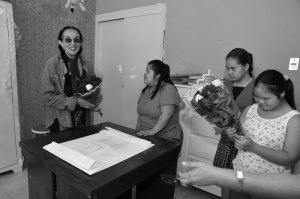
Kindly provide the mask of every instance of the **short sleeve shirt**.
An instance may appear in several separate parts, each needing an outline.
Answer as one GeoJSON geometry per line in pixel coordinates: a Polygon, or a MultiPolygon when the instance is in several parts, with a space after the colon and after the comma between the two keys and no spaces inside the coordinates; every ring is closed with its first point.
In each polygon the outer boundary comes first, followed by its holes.
{"type": "Polygon", "coordinates": [[[165,84],[163,87],[156,95],[153,99],[150,99],[152,95],[148,89],[143,93],[141,93],[138,103],[137,111],[139,115],[139,119],[138,123],[137,130],[148,130],[153,128],[156,124],[161,114],[161,107],[165,105],[175,105],[175,108],[173,116],[170,119],[168,123],[160,132],[155,135],[167,139],[171,139],[173,138],[180,139],[181,127],[179,121],[180,101],[180,97],[175,87],[169,84],[165,84]]]}

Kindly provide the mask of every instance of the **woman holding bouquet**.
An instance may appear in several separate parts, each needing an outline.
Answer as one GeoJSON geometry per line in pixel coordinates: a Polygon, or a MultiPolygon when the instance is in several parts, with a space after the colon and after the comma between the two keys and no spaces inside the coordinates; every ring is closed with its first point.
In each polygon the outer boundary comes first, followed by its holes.
{"type": "MultiPolygon", "coordinates": [[[[230,79],[225,81],[224,83],[238,107],[241,112],[248,106],[254,103],[253,93],[254,85],[254,79],[252,74],[253,68],[253,61],[252,54],[241,48],[236,48],[231,51],[226,57],[225,61],[228,74],[230,79]]],[[[233,169],[232,162],[236,155],[238,151],[235,147],[235,144],[232,138],[229,138],[226,133],[222,130],[221,136],[215,156],[214,160],[213,165],[220,168],[224,168],[233,169]]],[[[230,199],[230,190],[226,188],[222,188],[222,199],[230,199]]]]}
{"type": "Polygon", "coordinates": [[[300,157],[300,147],[299,143],[300,139],[300,115],[296,108],[294,98],[294,90],[292,81],[286,76],[275,70],[267,70],[260,74],[255,81],[254,97],[256,102],[256,104],[249,106],[244,110],[240,118],[245,136],[236,136],[234,131],[227,131],[228,135],[234,138],[236,148],[239,149],[237,156],[233,161],[233,166],[235,170],[242,171],[264,173],[278,173],[291,174],[291,168],[296,164],[300,157]]]}
{"type": "Polygon", "coordinates": [[[138,135],[143,136],[157,136],[166,139],[176,141],[182,143],[183,138],[183,134],[181,126],[179,122],[180,101],[180,97],[174,85],[166,73],[166,66],[162,61],[158,60],[153,60],[148,63],[144,76],[144,82],[146,86],[142,91],[138,103],[137,111],[139,115],[137,126],[137,130],[139,130],[138,135]]]}
{"type": "Polygon", "coordinates": [[[80,128],[85,126],[86,119],[86,110],[89,109],[94,108],[95,105],[88,102],[77,95],[76,94],[77,89],[76,84],[76,80],[83,76],[89,76],[94,75],[94,70],[90,62],[89,62],[81,55],[82,49],[81,45],[83,40],[81,32],[77,28],[70,26],[66,26],[59,32],[58,39],[60,53],[54,56],[47,61],[44,69],[42,81],[42,87],[43,99],[46,105],[46,111],[45,126],[50,129],[50,133],[53,133],[65,130],[71,128],[80,128]]]}

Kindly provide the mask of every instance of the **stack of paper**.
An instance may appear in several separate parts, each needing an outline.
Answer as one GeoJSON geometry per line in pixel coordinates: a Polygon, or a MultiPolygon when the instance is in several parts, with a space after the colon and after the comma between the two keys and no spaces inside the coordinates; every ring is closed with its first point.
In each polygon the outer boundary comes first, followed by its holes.
{"type": "Polygon", "coordinates": [[[136,137],[135,137],[111,128],[105,127],[109,130],[103,130],[98,133],[78,139],[66,142],[59,144],[53,142],[43,147],[46,150],[69,163],[87,173],[90,175],[105,169],[111,166],[127,159],[155,145],[150,142],[136,137]]]}

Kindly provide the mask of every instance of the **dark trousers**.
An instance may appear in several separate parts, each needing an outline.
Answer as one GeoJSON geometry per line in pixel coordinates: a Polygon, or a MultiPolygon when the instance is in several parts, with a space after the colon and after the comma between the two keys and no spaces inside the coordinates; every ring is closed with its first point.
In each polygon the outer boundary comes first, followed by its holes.
{"type": "Polygon", "coordinates": [[[50,134],[57,133],[59,133],[60,132],[59,123],[58,119],[56,118],[53,123],[50,127],[47,128],[50,129],[50,134]]]}

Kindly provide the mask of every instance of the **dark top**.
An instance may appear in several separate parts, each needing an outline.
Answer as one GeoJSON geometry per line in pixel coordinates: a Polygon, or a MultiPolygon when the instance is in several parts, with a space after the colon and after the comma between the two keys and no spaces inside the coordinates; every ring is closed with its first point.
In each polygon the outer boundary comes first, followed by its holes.
{"type": "Polygon", "coordinates": [[[238,97],[245,87],[239,87],[233,86],[233,96],[235,101],[237,97],[238,97]]]}
{"type": "MultiPolygon", "coordinates": [[[[248,106],[254,104],[255,101],[254,100],[253,91],[254,93],[254,83],[255,79],[253,77],[253,79],[243,90],[238,96],[235,100],[235,102],[239,108],[239,109],[242,113],[244,109],[248,106]]],[[[224,84],[226,86],[230,93],[232,98],[234,98],[233,93],[233,82],[231,81],[226,80],[224,84]]]]}
{"type": "Polygon", "coordinates": [[[64,91],[67,97],[70,97],[74,95],[73,88],[72,89],[71,75],[67,73],[66,73],[64,77],[65,79],[64,91]]]}

